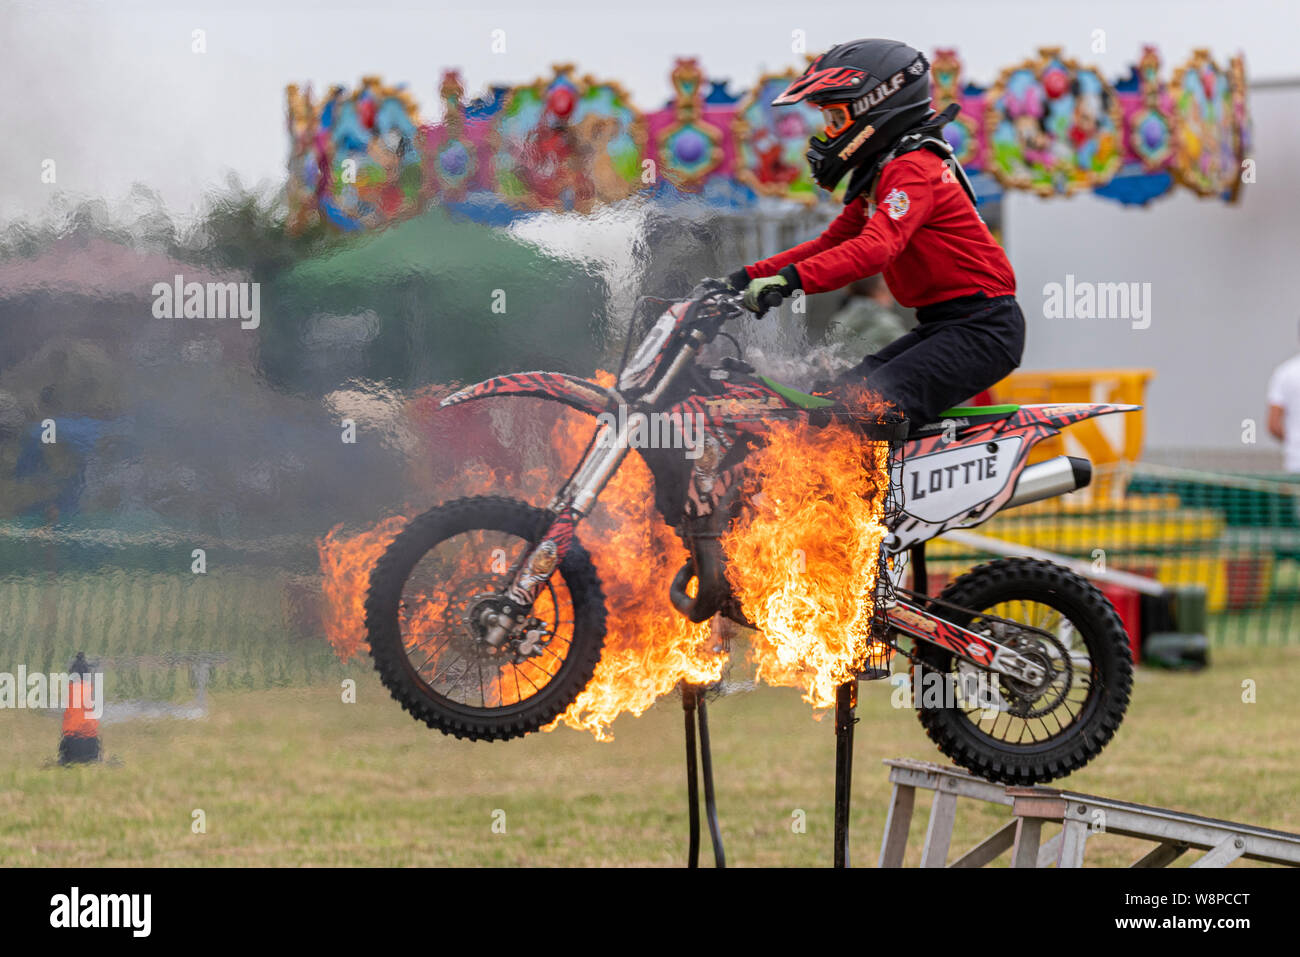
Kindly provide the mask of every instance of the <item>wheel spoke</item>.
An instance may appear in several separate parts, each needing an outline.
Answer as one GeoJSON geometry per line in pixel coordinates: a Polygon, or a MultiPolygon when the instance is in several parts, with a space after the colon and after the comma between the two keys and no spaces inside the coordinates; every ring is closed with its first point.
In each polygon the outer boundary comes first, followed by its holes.
{"type": "Polygon", "coordinates": [[[514,677],[516,689],[516,702],[522,701],[524,697],[521,689],[519,685],[519,669],[515,666],[512,670],[514,677]]]}
{"type": "MultiPolygon", "coordinates": [[[[1001,708],[991,721],[978,703],[964,702],[960,711],[980,733],[1004,743],[1038,745],[1069,731],[1074,725],[1093,692],[1091,677],[1095,668],[1082,633],[1062,611],[1044,602],[1012,598],[977,612],[991,617],[967,626],[1001,643],[1010,643],[1023,650],[1030,650],[1052,673],[1045,684],[1035,691],[1010,678],[1002,677],[1002,693],[1012,710],[1001,708]],[[1029,629],[1019,629],[1000,620],[1025,623],[1029,629]],[[1025,717],[1017,717],[1013,712],[1022,712],[1025,717]]],[[[955,656],[950,659],[950,674],[960,683],[961,677],[955,656]]]]}
{"type": "Polygon", "coordinates": [[[437,681],[441,675],[445,675],[451,673],[452,665],[459,661],[464,660],[464,653],[458,650],[455,655],[444,664],[440,665],[435,664],[434,672],[430,679],[431,684],[437,681]]]}
{"type": "Polygon", "coordinates": [[[528,657],[516,662],[516,647],[526,639],[520,632],[509,633],[497,653],[505,657],[496,662],[483,642],[485,626],[477,623],[494,606],[515,571],[533,547],[526,539],[502,531],[470,530],[438,543],[413,567],[399,600],[399,625],[406,655],[420,679],[434,694],[462,706],[489,710],[524,700],[543,691],[559,672],[571,648],[576,620],[572,599],[559,572],[547,585],[538,600],[535,615],[541,622],[543,643],[528,657]],[[509,683],[514,683],[515,701],[507,702],[509,683]],[[504,670],[508,665],[514,677],[507,681],[504,670]]]}
{"type": "Polygon", "coordinates": [[[516,684],[518,680],[518,676],[522,674],[524,678],[533,688],[535,692],[541,690],[539,686],[534,683],[517,665],[511,665],[516,675],[516,684]]]}
{"type": "Polygon", "coordinates": [[[415,669],[417,673],[422,673],[424,669],[431,662],[435,660],[438,656],[440,651],[452,640],[454,636],[448,636],[444,642],[443,642],[428,655],[420,666],[415,669]]]}

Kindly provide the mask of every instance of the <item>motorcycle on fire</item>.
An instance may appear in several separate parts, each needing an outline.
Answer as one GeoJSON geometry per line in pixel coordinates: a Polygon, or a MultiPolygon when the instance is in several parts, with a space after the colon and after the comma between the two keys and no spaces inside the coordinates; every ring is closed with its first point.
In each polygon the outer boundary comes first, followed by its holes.
{"type": "Polygon", "coordinates": [[[950,529],[977,525],[1003,509],[1065,493],[1089,484],[1091,463],[1068,455],[1028,465],[1032,446],[1073,422],[1138,406],[1088,404],[975,407],[949,410],[941,421],[907,429],[906,423],[862,419],[829,397],[804,394],[759,375],[739,357],[727,356],[711,368],[701,362],[701,350],[746,312],[732,291],[707,281],[683,301],[655,301],[666,307],[630,357],[631,331],[614,388],[561,373],[532,372],[494,377],[447,396],[443,406],[502,396],[542,397],[602,418],[577,467],[546,508],[496,496],[466,497],[435,507],[409,522],[371,570],[365,622],[375,666],[396,700],[416,718],[447,734],[478,740],[508,739],[535,731],[560,716],[592,678],[602,651],[607,615],[598,572],[575,532],[628,454],[628,416],[601,415],[617,410],[704,416],[703,446],[694,462],[665,449],[639,449],[655,480],[655,506],[682,538],[690,557],[671,583],[669,598],[676,611],[697,623],[718,615],[749,624],[729,588],[720,538],[740,510],[746,459],[776,417],[845,415],[872,440],[892,443],[892,484],[899,494],[888,519],[877,605],[878,638],[911,658],[913,688],[930,673],[963,688],[969,678],[983,678],[984,694],[915,700],[920,722],[943,753],[976,774],[1005,783],[1028,784],[1056,779],[1084,765],[1110,741],[1125,714],[1133,676],[1127,635],[1113,606],[1091,583],[1058,564],[1025,558],[991,560],[958,577],[935,598],[925,595],[920,560],[916,592],[900,586],[904,553],[923,560],[924,542],[950,529]]]}

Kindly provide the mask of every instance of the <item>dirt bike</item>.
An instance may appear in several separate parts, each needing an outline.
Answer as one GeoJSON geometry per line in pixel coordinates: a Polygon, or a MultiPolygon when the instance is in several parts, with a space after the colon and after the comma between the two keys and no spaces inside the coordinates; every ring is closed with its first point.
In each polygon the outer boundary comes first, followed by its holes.
{"type": "MultiPolygon", "coordinates": [[[[531,372],[495,377],[457,391],[441,401],[444,407],[499,396],[553,400],[598,418],[597,430],[575,470],[545,508],[496,496],[462,498],[431,509],[408,523],[371,570],[365,623],[375,666],[396,700],[416,718],[448,734],[482,741],[520,737],[555,720],[591,680],[602,651],[606,613],[600,577],[575,532],[631,450],[628,416],[614,411],[704,416],[702,447],[686,468],[680,451],[638,448],[655,481],[655,507],[678,532],[690,554],[668,589],[672,607],[695,623],[718,615],[749,624],[728,585],[720,538],[737,514],[747,459],[775,418],[843,413],[834,397],[804,393],[767,379],[737,355],[707,366],[700,352],[722,334],[724,325],[747,314],[738,295],[718,282],[705,282],[684,301],[651,300],[662,312],[629,358],[637,324],[631,327],[613,388],[566,374],[531,372]],[[482,560],[463,562],[465,550],[482,552],[482,560]]],[[[910,657],[913,682],[930,672],[963,688],[971,676],[985,678],[983,694],[916,702],[919,718],[932,740],[951,760],[988,779],[1025,784],[1058,778],[1084,765],[1110,741],[1125,714],[1133,675],[1128,638],[1113,605],[1091,583],[1062,566],[1026,557],[984,563],[951,582],[936,598],[925,595],[924,543],[950,529],[978,525],[1001,510],[1082,488],[1092,479],[1090,462],[1067,455],[1028,465],[1032,446],[1073,422],[1138,406],[1073,404],[954,408],[935,423],[856,422],[896,450],[890,476],[899,496],[882,547],[879,611],[885,641],[910,657]],[[913,588],[903,588],[904,555],[912,558],[913,588]]]]}

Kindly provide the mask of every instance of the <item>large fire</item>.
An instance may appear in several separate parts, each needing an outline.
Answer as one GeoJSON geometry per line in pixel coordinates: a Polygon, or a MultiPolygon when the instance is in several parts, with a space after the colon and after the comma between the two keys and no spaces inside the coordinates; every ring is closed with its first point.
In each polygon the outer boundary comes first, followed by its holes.
{"type": "MultiPolygon", "coordinates": [[[[867,656],[883,511],[888,447],[862,442],[846,427],[813,428],[803,423],[780,423],[771,431],[769,444],[752,458],[759,495],[723,541],[728,558],[728,576],[749,617],[762,629],[749,639],[757,676],[770,684],[800,688],[815,707],[833,706],[835,687],[862,666],[867,656]]],[[[667,601],[669,582],[686,557],[685,549],[654,509],[651,474],[637,455],[629,456],[603,493],[598,507],[578,531],[599,572],[608,612],[605,646],[592,681],[548,731],[562,723],[607,741],[610,724],[623,712],[639,715],[682,682],[708,684],[719,681],[728,658],[710,623],[693,624],[675,612],[667,601]]],[[[325,635],[344,661],[365,647],[364,605],[370,569],[411,515],[393,516],[358,534],[346,535],[336,527],[318,543],[324,580],[325,635]]],[[[476,494],[503,494],[533,502],[548,500],[558,477],[572,468],[590,436],[591,421],[565,411],[550,430],[550,448],[556,452],[552,468],[471,467],[440,483],[435,501],[476,494]]],[[[489,689],[488,704],[511,703],[545,682],[558,666],[541,657],[522,663],[522,674],[500,679],[489,689]]],[[[449,598],[427,592],[403,624],[409,645],[421,645],[423,628],[441,618],[449,598]]],[[[557,610],[546,596],[534,610],[537,618],[566,620],[567,607],[557,610]]]]}
{"type": "Polygon", "coordinates": [[[728,578],[749,619],[759,627],[750,644],[758,678],[770,684],[803,688],[804,698],[817,708],[834,706],[836,688],[866,666],[872,642],[871,629],[888,480],[888,444],[865,442],[845,425],[816,428],[800,421],[779,423],[768,433],[767,443],[755,456],[749,508],[723,538],[728,578]]]}

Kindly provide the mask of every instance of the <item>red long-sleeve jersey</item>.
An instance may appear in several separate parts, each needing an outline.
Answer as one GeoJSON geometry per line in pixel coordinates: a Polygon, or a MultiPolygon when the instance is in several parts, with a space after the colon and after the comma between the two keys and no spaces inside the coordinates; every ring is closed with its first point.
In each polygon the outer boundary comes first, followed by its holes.
{"type": "Polygon", "coordinates": [[[1015,275],[1002,247],[996,242],[960,184],[936,153],[921,148],[894,159],[882,169],[875,191],[878,206],[869,217],[866,196],[852,200],[819,237],[745,268],[751,278],[768,277],[793,264],[803,290],[810,294],[832,290],[881,272],[895,300],[906,307],[918,307],[982,292],[990,297],[1015,294],[1015,275]]]}

